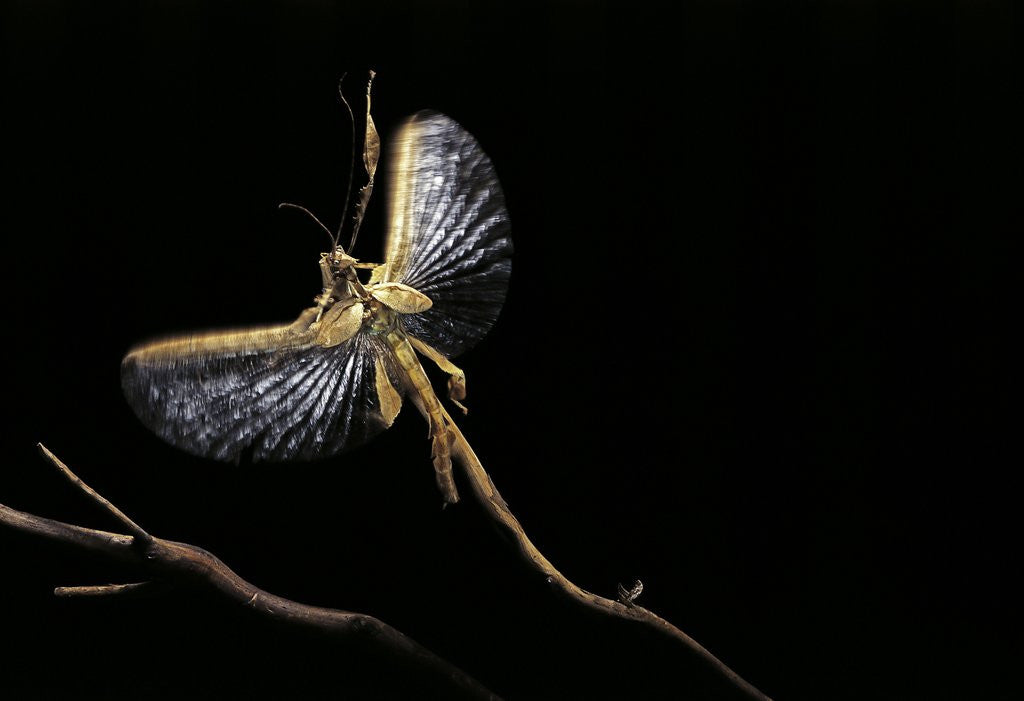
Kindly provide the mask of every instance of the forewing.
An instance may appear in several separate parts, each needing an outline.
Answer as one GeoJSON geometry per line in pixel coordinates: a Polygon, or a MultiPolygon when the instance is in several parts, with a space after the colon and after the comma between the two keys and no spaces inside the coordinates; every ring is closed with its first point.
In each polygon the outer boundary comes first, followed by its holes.
{"type": "Polygon", "coordinates": [[[326,348],[309,342],[309,336],[292,334],[287,326],[199,335],[146,344],[131,351],[122,362],[122,385],[128,402],[145,425],[173,445],[193,454],[220,460],[235,460],[248,455],[254,461],[274,461],[325,457],[362,443],[389,426],[398,410],[393,395],[388,395],[382,409],[379,388],[389,385],[399,393],[403,387],[391,352],[380,336],[361,332],[337,346],[326,348]]]}
{"type": "Polygon", "coordinates": [[[504,301],[510,273],[512,248],[509,220],[503,194],[492,164],[475,139],[453,120],[439,113],[421,111],[406,121],[395,136],[391,154],[389,228],[385,259],[389,267],[385,280],[405,283],[427,295],[434,304],[428,311],[401,316],[404,328],[449,356],[457,355],[478,342],[495,322],[504,301]]]}

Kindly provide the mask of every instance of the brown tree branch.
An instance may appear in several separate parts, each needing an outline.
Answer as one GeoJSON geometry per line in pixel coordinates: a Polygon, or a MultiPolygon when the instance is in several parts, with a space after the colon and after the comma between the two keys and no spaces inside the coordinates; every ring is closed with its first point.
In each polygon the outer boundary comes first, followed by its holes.
{"type": "Polygon", "coordinates": [[[81,586],[70,586],[56,587],[53,592],[55,596],[65,598],[82,597],[119,596],[124,597],[139,596],[151,593],[165,591],[166,587],[158,582],[148,581],[133,583],[81,586]]]}
{"type": "Polygon", "coordinates": [[[245,581],[212,554],[195,546],[152,537],[88,487],[54,456],[40,446],[46,456],[86,493],[117,515],[121,523],[131,523],[144,538],[86,528],[25,513],[0,504],[0,524],[33,536],[64,544],[137,567],[157,581],[132,584],[91,587],[61,587],[54,591],[59,596],[117,595],[138,592],[156,584],[186,584],[212,590],[227,601],[256,614],[281,623],[319,631],[376,648],[385,654],[401,660],[409,667],[435,678],[442,678],[459,698],[494,699],[499,698],[474,679],[394,628],[369,615],[306,605],[271,594],[245,581]]]}
{"type": "Polygon", "coordinates": [[[499,530],[513,543],[525,564],[544,578],[554,591],[575,603],[597,613],[639,623],[664,635],[701,659],[738,691],[758,701],[770,701],[770,698],[753,686],[683,631],[647,609],[632,602],[628,605],[593,594],[580,588],[556,569],[531,541],[501,495],[463,434],[447,412],[442,408],[455,436],[452,452],[453,457],[461,465],[475,496],[499,530]]]}

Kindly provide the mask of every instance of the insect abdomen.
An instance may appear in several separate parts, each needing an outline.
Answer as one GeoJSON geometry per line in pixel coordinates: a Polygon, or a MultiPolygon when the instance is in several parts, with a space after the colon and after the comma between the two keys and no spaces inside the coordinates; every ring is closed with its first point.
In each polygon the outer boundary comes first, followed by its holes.
{"type": "Polygon", "coordinates": [[[413,348],[403,332],[397,329],[393,329],[387,333],[385,337],[388,344],[392,349],[399,364],[403,369],[409,382],[411,390],[416,392],[422,399],[428,411],[432,414],[439,409],[439,403],[428,378],[425,373],[413,348]]]}

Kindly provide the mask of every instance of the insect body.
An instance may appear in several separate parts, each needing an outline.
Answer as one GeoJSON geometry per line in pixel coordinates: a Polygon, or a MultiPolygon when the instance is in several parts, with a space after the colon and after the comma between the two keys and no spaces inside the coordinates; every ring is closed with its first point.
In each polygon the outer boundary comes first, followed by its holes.
{"type": "Polygon", "coordinates": [[[388,232],[383,265],[360,263],[338,246],[320,257],[323,292],[292,324],[184,336],[150,342],[130,350],[122,362],[122,384],[127,399],[142,422],[167,441],[193,454],[224,460],[271,461],[325,457],[359,444],[393,424],[405,396],[427,417],[438,484],[448,503],[458,499],[451,473],[449,421],[419,360],[424,355],[450,375],[448,397],[461,408],[465,393],[465,374],[448,360],[469,348],[488,332],[503,304],[510,271],[511,242],[504,200],[493,166],[473,137],[448,116],[421,111],[399,129],[392,154],[388,232]],[[369,280],[361,282],[357,271],[370,268],[369,280]]]}

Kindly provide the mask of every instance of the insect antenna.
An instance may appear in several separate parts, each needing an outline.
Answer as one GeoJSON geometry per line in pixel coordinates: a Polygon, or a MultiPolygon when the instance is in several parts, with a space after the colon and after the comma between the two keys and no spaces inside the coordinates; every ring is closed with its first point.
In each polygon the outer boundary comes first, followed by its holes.
{"type": "Polygon", "coordinates": [[[283,202],[278,205],[278,209],[285,209],[286,208],[295,209],[303,212],[316,222],[326,234],[332,245],[331,251],[335,250],[337,243],[337,239],[325,225],[309,210],[303,206],[291,203],[283,202]]]}
{"type": "Polygon", "coordinates": [[[374,185],[374,178],[380,154],[380,140],[370,112],[372,83],[376,73],[371,69],[366,91],[366,128],[364,141],[363,158],[364,164],[368,177],[368,183],[359,190],[360,199],[356,206],[353,229],[349,246],[350,252],[354,245],[365,214],[366,210],[374,185]]]}
{"type": "MultiPolygon", "coordinates": [[[[338,94],[341,101],[348,113],[349,119],[351,145],[350,150],[350,165],[347,180],[346,193],[337,232],[332,239],[332,251],[336,248],[344,227],[351,197],[354,172],[355,148],[355,130],[354,115],[350,106],[342,91],[342,86],[347,73],[344,73],[338,83],[338,94]]],[[[355,237],[350,244],[349,249],[350,252],[355,237]]]]}

